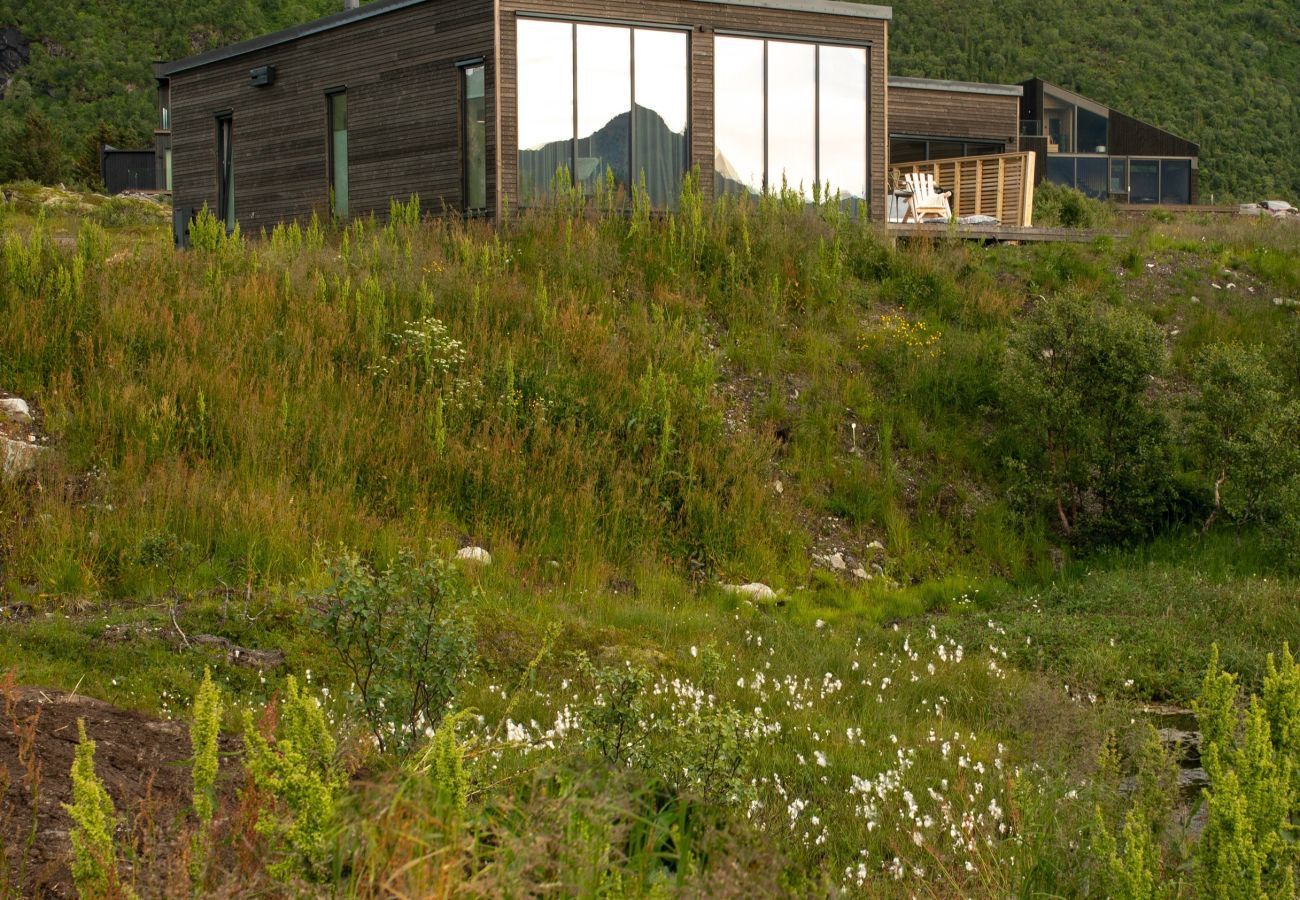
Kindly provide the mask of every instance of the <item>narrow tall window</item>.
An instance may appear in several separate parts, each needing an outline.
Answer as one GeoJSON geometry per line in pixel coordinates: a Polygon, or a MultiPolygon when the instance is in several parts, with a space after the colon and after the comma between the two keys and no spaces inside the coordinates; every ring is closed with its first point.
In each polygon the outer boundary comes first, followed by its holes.
{"type": "Polygon", "coordinates": [[[464,207],[468,212],[487,209],[486,109],[485,88],[485,68],[482,64],[463,66],[462,71],[462,156],[464,191],[464,207]]]}
{"type": "Polygon", "coordinates": [[[171,147],[164,150],[164,161],[165,191],[172,192],[172,168],[173,160],[171,147]]]}
{"type": "Polygon", "coordinates": [[[347,95],[345,91],[327,94],[329,142],[329,184],[331,212],[335,218],[344,219],[348,217],[349,203],[348,126],[347,95]]]}
{"type": "Polygon", "coordinates": [[[229,113],[217,117],[218,199],[219,213],[228,230],[233,230],[236,224],[235,207],[235,187],[233,141],[233,117],[229,113]]]}

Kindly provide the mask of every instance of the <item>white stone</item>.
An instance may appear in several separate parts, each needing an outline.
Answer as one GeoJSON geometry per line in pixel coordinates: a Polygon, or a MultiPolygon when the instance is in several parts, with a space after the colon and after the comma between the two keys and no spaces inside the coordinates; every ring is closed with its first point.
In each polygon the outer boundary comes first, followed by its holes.
{"type": "Polygon", "coordinates": [[[868,552],[873,551],[884,551],[885,549],[884,545],[879,541],[871,541],[865,548],[868,552]]]}
{"type": "Polygon", "coordinates": [[[842,553],[837,552],[828,558],[827,562],[831,568],[837,571],[843,571],[847,569],[847,565],[842,553]]]}
{"type": "Polygon", "coordinates": [[[0,399],[0,412],[12,421],[23,424],[28,424],[32,422],[29,406],[23,399],[15,398],[0,399]]]}
{"type": "Polygon", "coordinates": [[[852,574],[860,580],[868,580],[873,577],[862,567],[859,567],[854,570],[852,574]]]}
{"type": "Polygon", "coordinates": [[[767,585],[755,582],[742,585],[721,585],[722,589],[727,592],[745,597],[752,600],[767,601],[776,599],[776,593],[767,585]]]}
{"type": "Polygon", "coordinates": [[[41,455],[47,452],[46,448],[33,444],[0,438],[0,473],[6,478],[15,478],[32,470],[36,465],[41,455]]]}
{"type": "Polygon", "coordinates": [[[491,565],[492,561],[491,554],[482,547],[474,546],[462,548],[456,555],[457,560],[463,561],[473,564],[486,566],[491,565]]]}
{"type": "Polygon", "coordinates": [[[777,495],[782,495],[784,491],[784,487],[782,481],[777,480],[773,482],[773,489],[777,495]]]}

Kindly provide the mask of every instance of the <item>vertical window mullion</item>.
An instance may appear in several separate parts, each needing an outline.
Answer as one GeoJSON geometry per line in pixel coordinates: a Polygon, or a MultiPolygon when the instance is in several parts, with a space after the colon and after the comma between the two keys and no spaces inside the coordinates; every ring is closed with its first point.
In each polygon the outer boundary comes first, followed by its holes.
{"type": "Polygon", "coordinates": [[[572,185],[576,185],[578,176],[577,169],[579,134],[579,104],[580,92],[578,84],[579,61],[578,56],[578,41],[577,22],[571,24],[572,70],[573,139],[571,145],[570,176],[572,185]]]}
{"type": "Polygon", "coordinates": [[[821,49],[819,44],[814,51],[814,181],[813,192],[819,195],[821,190],[821,49]]]}
{"type": "Polygon", "coordinates": [[[763,146],[763,189],[765,193],[771,191],[770,166],[770,132],[769,127],[770,119],[769,80],[769,44],[768,40],[763,40],[763,146]]]}
{"type": "Polygon", "coordinates": [[[639,170],[637,165],[638,155],[636,151],[637,129],[637,93],[636,70],[636,50],[635,41],[637,29],[628,27],[629,36],[630,100],[629,138],[627,154],[629,185],[629,191],[634,195],[640,179],[639,170]]]}

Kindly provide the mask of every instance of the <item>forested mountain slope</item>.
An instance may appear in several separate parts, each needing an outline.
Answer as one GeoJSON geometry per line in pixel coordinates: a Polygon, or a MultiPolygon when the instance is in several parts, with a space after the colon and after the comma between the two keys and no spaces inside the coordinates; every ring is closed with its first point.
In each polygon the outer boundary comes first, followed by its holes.
{"type": "MultiPolygon", "coordinates": [[[[1202,191],[1205,200],[1300,195],[1300,110],[1293,93],[1300,84],[1300,23],[1292,0],[1183,0],[1179,2],[1079,0],[899,0],[891,40],[891,69],[895,74],[1013,82],[1036,75],[1078,91],[1201,143],[1203,152],[1202,191]]],[[[14,71],[16,52],[0,61],[0,178],[93,179],[95,138],[123,145],[147,144],[154,114],[150,61],[175,58],[326,14],[342,6],[335,0],[185,0],[160,4],[150,0],[0,0],[0,29],[13,25],[30,44],[30,60],[14,71]],[[34,108],[49,119],[47,131],[25,121],[34,108]]]]}

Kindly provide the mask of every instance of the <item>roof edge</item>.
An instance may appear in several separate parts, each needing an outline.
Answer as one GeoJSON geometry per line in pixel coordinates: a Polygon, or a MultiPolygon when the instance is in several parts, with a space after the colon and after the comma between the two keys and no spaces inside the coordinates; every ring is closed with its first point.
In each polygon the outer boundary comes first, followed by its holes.
{"type": "Polygon", "coordinates": [[[348,25],[353,23],[427,2],[427,0],[377,0],[356,9],[343,11],[272,33],[211,50],[175,61],[155,65],[155,77],[167,78],[179,73],[245,55],[348,25]]]}
{"type": "Polygon", "coordinates": [[[969,82],[937,79],[918,78],[899,76],[890,76],[889,81],[890,88],[904,88],[952,92],[1022,97],[1025,89],[1020,85],[969,82]]]}
{"type": "Polygon", "coordinates": [[[893,10],[891,6],[877,5],[839,0],[692,0],[696,2],[724,5],[764,8],[787,11],[816,13],[882,20],[893,20],[893,10]]]}

